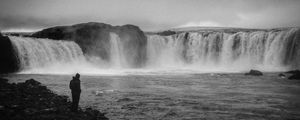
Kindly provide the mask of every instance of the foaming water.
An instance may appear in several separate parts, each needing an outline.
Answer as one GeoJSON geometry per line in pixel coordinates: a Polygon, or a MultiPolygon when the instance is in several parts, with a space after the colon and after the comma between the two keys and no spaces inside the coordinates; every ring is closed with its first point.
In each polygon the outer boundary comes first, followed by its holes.
{"type": "Polygon", "coordinates": [[[110,52],[111,58],[111,66],[114,68],[118,69],[126,67],[127,63],[128,64],[124,55],[125,55],[123,46],[122,42],[120,38],[117,34],[113,33],[110,33],[110,40],[111,48],[110,52]]]}
{"type": "Polygon", "coordinates": [[[245,71],[251,69],[258,69],[264,71],[283,71],[288,69],[292,66],[299,63],[297,62],[298,50],[296,34],[298,29],[287,29],[289,30],[275,31],[265,31],[243,32],[232,33],[216,32],[189,32],[177,34],[169,36],[151,35],[148,36],[148,45],[147,47],[149,60],[147,65],[150,67],[177,68],[181,68],[183,67],[198,71],[245,71]]]}
{"type": "Polygon", "coordinates": [[[80,47],[75,43],[71,41],[64,41],[44,39],[33,38],[25,37],[15,37],[11,36],[9,37],[12,42],[14,49],[16,49],[16,54],[19,60],[19,66],[22,68],[20,73],[49,74],[61,74],[72,73],[77,71],[81,71],[86,68],[94,69],[86,60],[80,47]]]}

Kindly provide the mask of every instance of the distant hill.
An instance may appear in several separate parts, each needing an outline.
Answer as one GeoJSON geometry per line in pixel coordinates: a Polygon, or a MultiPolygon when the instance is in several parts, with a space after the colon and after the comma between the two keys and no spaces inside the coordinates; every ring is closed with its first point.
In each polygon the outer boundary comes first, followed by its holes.
{"type": "Polygon", "coordinates": [[[274,31],[278,30],[278,31],[292,28],[290,27],[275,28],[269,29],[259,29],[247,28],[243,28],[225,27],[200,27],[194,26],[196,27],[189,27],[177,28],[173,28],[165,30],[156,31],[146,32],[148,34],[156,34],[165,36],[179,33],[186,32],[224,32],[229,33],[244,32],[261,31],[274,31]]]}

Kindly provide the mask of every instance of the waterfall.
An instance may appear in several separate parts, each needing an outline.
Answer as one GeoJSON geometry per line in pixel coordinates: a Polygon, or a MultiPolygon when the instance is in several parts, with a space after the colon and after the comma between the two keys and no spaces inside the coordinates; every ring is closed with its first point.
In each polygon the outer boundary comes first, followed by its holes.
{"type": "Polygon", "coordinates": [[[56,66],[60,66],[60,68],[63,68],[63,66],[70,65],[77,65],[72,63],[85,61],[85,59],[82,51],[80,47],[75,43],[71,41],[57,41],[45,39],[32,38],[28,37],[15,37],[11,36],[9,37],[13,44],[13,46],[16,52],[16,54],[19,60],[20,69],[24,71],[29,70],[45,68],[48,68],[56,66]]]}
{"type": "Polygon", "coordinates": [[[148,36],[149,41],[148,44],[147,50],[148,60],[149,61],[148,65],[155,67],[162,67],[160,66],[171,67],[178,66],[182,63],[182,59],[180,56],[180,50],[181,52],[183,48],[183,44],[177,39],[173,36],[169,36],[163,37],[156,35],[152,36],[148,36]]]}
{"type": "Polygon", "coordinates": [[[127,66],[125,65],[129,65],[128,64],[126,60],[123,46],[122,41],[121,41],[119,36],[118,35],[114,33],[110,33],[110,46],[111,46],[110,50],[110,54],[111,58],[110,59],[111,67],[118,68],[123,68],[127,66]]]}
{"type": "Polygon", "coordinates": [[[220,70],[225,70],[242,71],[252,69],[256,69],[268,71],[278,71],[288,69],[298,60],[299,56],[296,36],[298,29],[294,28],[293,29],[279,30],[243,32],[232,33],[220,32],[184,32],[168,36],[152,35],[148,35],[148,43],[147,47],[148,53],[148,65],[155,66],[167,66],[171,65],[176,66],[184,64],[185,67],[201,70],[209,69],[220,70]]]}
{"type": "MultiPolygon", "coordinates": [[[[281,71],[300,68],[300,52],[299,29],[293,28],[292,29],[251,31],[229,32],[204,31],[183,32],[167,36],[153,35],[147,35],[146,57],[145,66],[134,70],[141,71],[177,71],[216,72],[244,72],[252,69],[256,69],[264,71],[281,71]]],[[[29,73],[56,74],[68,74],[76,72],[91,74],[103,74],[119,73],[119,71],[134,71],[131,65],[137,62],[138,57],[134,57],[137,49],[131,49],[129,46],[133,44],[121,38],[115,33],[110,33],[107,44],[109,60],[105,60],[98,56],[85,56],[78,44],[72,41],[55,40],[24,37],[17,37],[9,36],[18,59],[21,72],[29,73]]]]}

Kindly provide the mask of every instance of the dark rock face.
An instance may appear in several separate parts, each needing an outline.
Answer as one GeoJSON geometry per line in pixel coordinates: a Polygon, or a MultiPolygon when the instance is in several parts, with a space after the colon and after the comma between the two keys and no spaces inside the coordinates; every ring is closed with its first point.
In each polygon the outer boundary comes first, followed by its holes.
{"type": "Polygon", "coordinates": [[[247,73],[244,74],[247,75],[258,76],[262,76],[264,74],[260,71],[256,70],[251,70],[247,73]]]}
{"type": "Polygon", "coordinates": [[[44,38],[59,40],[68,40],[75,41],[82,49],[86,56],[96,56],[100,57],[105,60],[110,60],[110,54],[109,54],[111,46],[110,45],[110,33],[112,32],[118,34],[123,44],[123,48],[125,48],[126,58],[131,66],[129,67],[137,67],[141,66],[144,62],[146,57],[146,47],[147,41],[144,32],[139,29],[139,27],[132,25],[116,26],[112,26],[107,24],[101,23],[89,22],[91,23],[86,23],[78,24],[70,26],[61,26],[45,29],[39,32],[33,33],[31,37],[44,38]]]}
{"type": "Polygon", "coordinates": [[[293,74],[287,78],[289,79],[292,80],[300,80],[300,70],[292,70],[285,73],[291,74],[293,74]]]}
{"type": "Polygon", "coordinates": [[[19,67],[18,62],[18,60],[14,50],[11,42],[9,38],[5,36],[3,36],[0,32],[0,56],[1,54],[0,59],[0,74],[3,73],[9,73],[17,71],[19,67]]]}

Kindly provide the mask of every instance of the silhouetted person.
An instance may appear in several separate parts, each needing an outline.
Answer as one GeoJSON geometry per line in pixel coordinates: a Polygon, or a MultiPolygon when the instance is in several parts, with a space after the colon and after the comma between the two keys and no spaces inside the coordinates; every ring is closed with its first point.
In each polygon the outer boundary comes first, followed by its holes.
{"type": "Polygon", "coordinates": [[[80,97],[81,89],[80,85],[80,81],[79,77],[80,79],[80,74],[77,73],[70,82],[69,86],[71,90],[72,94],[72,104],[71,109],[73,112],[77,112],[78,108],[78,105],[80,97]]]}

